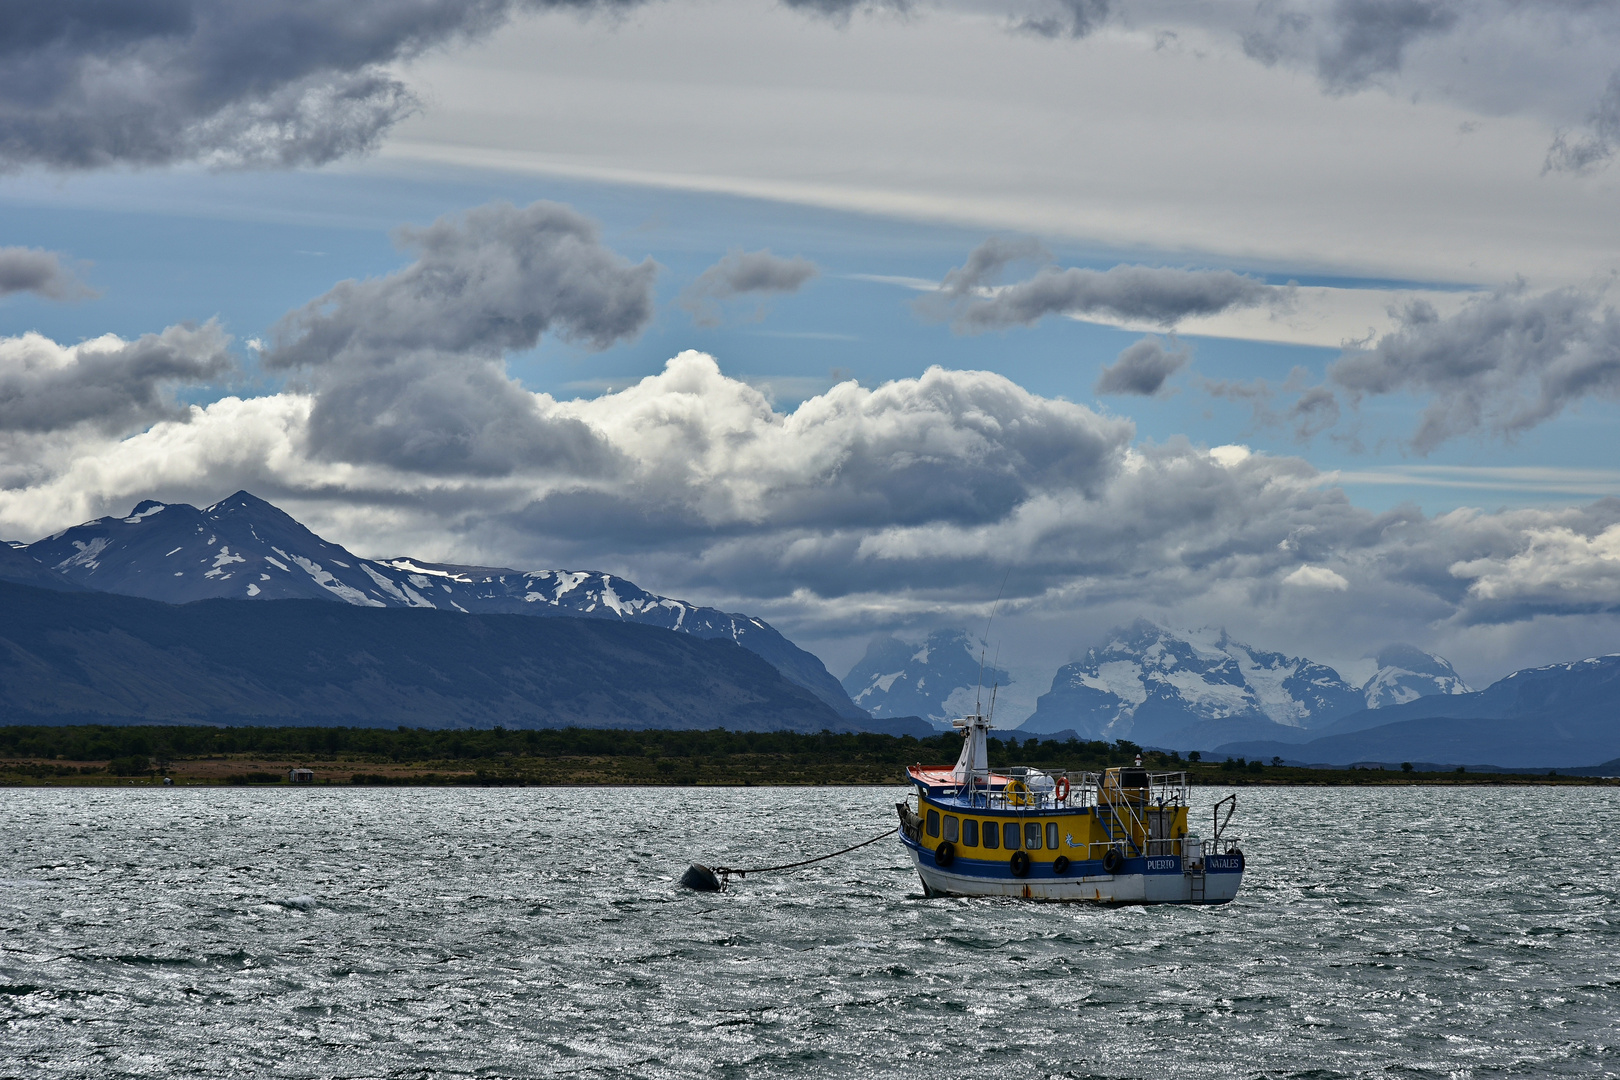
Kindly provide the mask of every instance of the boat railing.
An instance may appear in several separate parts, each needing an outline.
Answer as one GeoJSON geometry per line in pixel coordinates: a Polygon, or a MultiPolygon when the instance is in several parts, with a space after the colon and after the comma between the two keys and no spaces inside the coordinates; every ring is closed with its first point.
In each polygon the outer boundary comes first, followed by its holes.
{"type": "Polygon", "coordinates": [[[1109,769],[1104,772],[1016,767],[1004,770],[975,769],[963,784],[942,789],[943,796],[964,799],[970,806],[998,810],[1030,810],[1118,808],[1121,816],[1131,819],[1120,823],[1121,828],[1145,829],[1144,818],[1146,811],[1174,809],[1189,805],[1189,789],[1186,773],[1109,769]],[[1129,774],[1130,783],[1123,783],[1122,772],[1129,774]],[[1058,798],[1057,791],[1067,789],[1063,798],[1058,798]],[[991,778],[1006,777],[1005,782],[991,778]]]}

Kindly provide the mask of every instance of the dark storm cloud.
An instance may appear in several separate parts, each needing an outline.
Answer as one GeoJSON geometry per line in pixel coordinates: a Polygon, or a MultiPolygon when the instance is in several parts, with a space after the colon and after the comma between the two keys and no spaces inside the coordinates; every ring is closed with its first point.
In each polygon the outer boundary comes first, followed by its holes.
{"type": "Polygon", "coordinates": [[[1270,16],[1267,26],[1244,35],[1243,46],[1248,56],[1270,65],[1292,54],[1310,54],[1323,87],[1333,93],[1359,90],[1378,76],[1400,71],[1407,47],[1419,39],[1448,32],[1458,21],[1459,5],[1452,0],[1337,0],[1324,12],[1314,5],[1295,7],[1264,3],[1259,10],[1270,16]]]}
{"type": "Polygon", "coordinates": [[[1041,257],[1045,252],[1031,241],[1008,241],[993,237],[971,253],[966,263],[946,274],[938,296],[925,298],[916,306],[920,313],[949,317],[957,331],[970,333],[1033,324],[1047,316],[1101,316],[1173,326],[1182,319],[1280,300],[1287,291],[1231,271],[1119,265],[1106,271],[1045,265],[1029,278],[1004,287],[990,284],[1004,268],[1017,260],[1041,257]]]}
{"type": "Polygon", "coordinates": [[[1094,387],[1096,394],[1119,394],[1153,396],[1159,394],[1169,376],[1185,367],[1191,357],[1185,348],[1167,349],[1162,339],[1148,335],[1124,349],[1113,364],[1103,369],[1094,387]]]}
{"type": "Polygon", "coordinates": [[[283,166],[321,163],[372,148],[387,129],[418,107],[412,92],[383,68],[437,45],[490,31],[518,10],[623,8],[637,0],[350,0],[337,4],[316,0],[48,0],[11,0],[0,5],[0,167],[94,168],[117,164],[152,165],[195,160],[223,166],[283,166]]]}
{"type": "Polygon", "coordinates": [[[304,369],[311,377],[315,400],[309,426],[309,448],[319,456],[354,462],[368,461],[422,473],[500,475],[527,467],[549,467],[568,474],[594,475],[609,467],[614,456],[583,423],[546,414],[538,399],[509,378],[501,365],[504,354],[533,347],[548,332],[596,350],[636,335],[652,317],[655,262],[632,264],[602,244],[595,224],[563,205],[539,202],[523,208],[497,202],[399,234],[401,244],[418,252],[415,263],[385,278],[344,282],[282,319],[263,361],[273,370],[304,369]]]}
{"type": "Polygon", "coordinates": [[[1532,295],[1521,283],[1469,302],[1459,313],[1442,319],[1428,302],[1412,301],[1400,315],[1400,326],[1368,349],[1348,350],[1329,369],[1330,380],[1355,397],[1405,392],[1431,397],[1411,444],[1424,454],[1450,438],[1481,431],[1509,438],[1554,417],[1584,396],[1620,397],[1620,317],[1595,294],[1573,288],[1532,295]]]}
{"type": "Polygon", "coordinates": [[[317,380],[307,434],[308,448],[319,457],[347,462],[381,464],[402,472],[436,476],[499,477],[530,468],[575,477],[598,477],[613,470],[616,454],[597,434],[579,420],[550,414],[532,394],[509,378],[498,362],[429,352],[408,354],[384,365],[327,372],[317,380]]]}
{"type": "Polygon", "coordinates": [[[541,201],[522,208],[503,202],[479,207],[460,217],[443,217],[425,229],[404,228],[397,235],[402,246],[419,252],[413,265],[382,278],[344,282],[280,320],[266,364],[278,369],[389,359],[401,353],[424,350],[491,357],[533,347],[547,331],[595,350],[637,335],[653,315],[653,283],[658,267],[650,258],[633,265],[601,243],[596,224],[566,206],[541,201]]]}
{"type": "Polygon", "coordinates": [[[86,423],[108,432],[124,431],[183,414],[164,391],[175,384],[206,382],[228,373],[235,365],[227,349],[230,339],[213,320],[200,326],[181,325],[126,343],[111,339],[99,339],[66,349],[35,334],[0,341],[0,432],[48,432],[86,423]]]}
{"type": "Polygon", "coordinates": [[[1052,0],[1055,13],[1022,18],[1016,24],[1020,30],[1049,38],[1066,37],[1076,39],[1087,37],[1105,21],[1111,12],[1112,0],[1052,0]]]}
{"type": "Polygon", "coordinates": [[[775,255],[766,248],[755,252],[733,251],[699,275],[681,295],[680,302],[700,324],[711,325],[719,321],[719,303],[743,295],[769,295],[795,292],[815,277],[819,272],[815,263],[801,257],[786,258],[775,255]]]}
{"type": "Polygon", "coordinates": [[[70,300],[94,295],[63,263],[60,255],[46,250],[21,247],[0,247],[0,297],[27,291],[51,300],[70,300]]]}

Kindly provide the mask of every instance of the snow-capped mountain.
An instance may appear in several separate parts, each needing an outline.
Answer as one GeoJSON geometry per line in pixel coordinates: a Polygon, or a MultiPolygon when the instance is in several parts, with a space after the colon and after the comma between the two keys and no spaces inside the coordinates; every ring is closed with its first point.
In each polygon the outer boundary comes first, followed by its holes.
{"type": "Polygon", "coordinates": [[[1217,752],[1262,759],[1277,756],[1299,761],[1340,765],[1356,762],[1427,762],[1445,765],[1490,765],[1512,768],[1600,767],[1602,776],[1620,772],[1620,721],[1614,703],[1620,699],[1620,655],[1610,655],[1516,671],[1481,691],[1428,696],[1379,709],[1359,711],[1309,735],[1309,742],[1237,741],[1216,747],[1217,752]]]}
{"type": "Polygon", "coordinates": [[[1040,733],[1072,729],[1085,738],[1120,739],[1181,749],[1207,749],[1219,743],[1242,738],[1278,738],[1279,734],[1322,725],[1365,706],[1364,694],[1332,669],[1305,658],[1258,650],[1234,640],[1218,628],[1180,634],[1141,620],[1057,672],[1050,691],[1038,699],[1037,709],[1020,730],[1040,733]]]}
{"type": "Polygon", "coordinates": [[[595,571],[548,570],[524,572],[510,569],[439,564],[407,558],[365,560],[317,536],[286,513],[243,490],[207,508],[146,500],[125,516],[100,518],[27,545],[24,553],[68,581],[90,589],[180,603],[210,598],[267,599],[315,598],[362,606],[436,608],[466,612],[602,618],[648,624],[704,638],[727,638],[767,660],[789,680],[811,691],[844,717],[865,718],[817,657],[796,646],[764,621],[651,594],[622,578],[595,571]]]}
{"type": "Polygon", "coordinates": [[[1380,651],[1376,659],[1379,668],[1364,687],[1366,709],[1376,709],[1401,704],[1433,695],[1460,695],[1473,692],[1444,658],[1406,644],[1394,644],[1380,651]]]}
{"type": "Polygon", "coordinates": [[[1006,671],[986,665],[981,672],[979,652],[963,630],[942,630],[931,633],[921,645],[907,643],[889,635],[873,638],[862,658],[845,677],[842,685],[855,703],[875,717],[921,716],[948,730],[950,720],[971,711],[982,680],[984,707],[989,707],[992,687],[1008,685],[1012,679],[1006,671]]]}

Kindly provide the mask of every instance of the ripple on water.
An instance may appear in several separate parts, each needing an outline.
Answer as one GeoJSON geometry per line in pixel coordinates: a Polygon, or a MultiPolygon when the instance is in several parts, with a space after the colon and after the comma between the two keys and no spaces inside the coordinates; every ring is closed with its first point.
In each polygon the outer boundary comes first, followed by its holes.
{"type": "Polygon", "coordinates": [[[13,790],[0,792],[7,828],[0,836],[0,1000],[6,1076],[856,1076],[1269,1077],[1597,1075],[1620,1073],[1619,851],[1605,840],[1620,823],[1614,792],[1604,789],[1269,789],[1239,794],[1250,880],[1238,902],[1220,909],[1099,909],[990,900],[924,900],[904,854],[886,842],[791,874],[752,876],[721,896],[678,893],[673,881],[689,860],[758,866],[833,849],[890,826],[893,790],[819,788],[798,790],[13,790]],[[823,822],[807,834],[781,823],[823,822]]]}

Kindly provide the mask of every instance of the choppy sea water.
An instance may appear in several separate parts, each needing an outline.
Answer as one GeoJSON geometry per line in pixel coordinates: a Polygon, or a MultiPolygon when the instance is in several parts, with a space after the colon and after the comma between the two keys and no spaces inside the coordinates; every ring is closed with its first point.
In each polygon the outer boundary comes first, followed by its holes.
{"type": "MultiPolygon", "coordinates": [[[[681,893],[673,882],[691,859],[753,866],[834,849],[890,827],[899,789],[246,789],[0,790],[0,1077],[864,1076],[1131,1077],[1587,1076],[1620,1074],[1620,793],[1610,789],[1243,789],[1235,821],[1250,867],[1239,901],[1219,909],[1106,909],[984,900],[927,900],[894,839],[793,874],[752,877],[721,896],[681,893]]],[[[1201,807],[1225,792],[1195,790],[1201,807]]]]}

